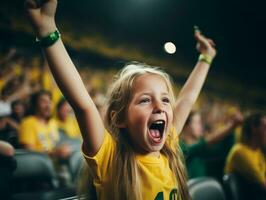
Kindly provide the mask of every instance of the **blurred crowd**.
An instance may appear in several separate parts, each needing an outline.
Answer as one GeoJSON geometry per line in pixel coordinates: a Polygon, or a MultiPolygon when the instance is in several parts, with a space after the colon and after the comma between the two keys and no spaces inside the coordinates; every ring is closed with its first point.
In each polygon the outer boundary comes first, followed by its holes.
{"type": "MultiPolygon", "coordinates": [[[[13,156],[15,149],[24,149],[44,153],[50,156],[55,164],[59,175],[63,173],[61,185],[69,184],[65,174],[69,173],[65,166],[73,152],[80,151],[81,145],[80,131],[71,107],[63,97],[52,77],[45,61],[38,57],[25,57],[20,55],[14,47],[7,52],[0,55],[0,152],[0,156],[13,156]]],[[[256,113],[241,109],[236,103],[228,102],[218,98],[209,98],[202,95],[199,99],[190,115],[180,136],[180,146],[183,151],[189,179],[204,176],[210,176],[222,181],[224,174],[233,173],[238,174],[257,188],[261,188],[261,191],[266,191],[266,163],[265,159],[266,135],[266,115],[260,112],[256,113]]],[[[102,116],[104,115],[104,107],[106,88],[111,83],[115,70],[102,71],[96,70],[91,67],[83,67],[78,69],[86,86],[102,116]]]]}

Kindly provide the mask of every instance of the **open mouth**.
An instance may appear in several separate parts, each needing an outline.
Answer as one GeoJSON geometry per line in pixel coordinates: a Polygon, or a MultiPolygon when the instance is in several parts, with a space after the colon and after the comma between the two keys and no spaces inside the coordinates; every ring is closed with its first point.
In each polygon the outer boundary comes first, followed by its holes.
{"type": "Polygon", "coordinates": [[[154,142],[159,143],[163,137],[164,132],[165,128],[165,121],[163,120],[157,120],[153,122],[149,127],[149,133],[151,137],[154,142]]]}

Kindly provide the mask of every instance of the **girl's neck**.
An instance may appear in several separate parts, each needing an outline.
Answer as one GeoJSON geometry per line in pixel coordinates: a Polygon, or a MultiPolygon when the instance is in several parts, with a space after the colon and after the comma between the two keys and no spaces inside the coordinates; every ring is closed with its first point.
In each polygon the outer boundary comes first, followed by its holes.
{"type": "Polygon", "coordinates": [[[136,147],[135,150],[133,151],[135,151],[137,155],[144,156],[150,156],[159,158],[160,156],[160,151],[153,152],[149,152],[145,151],[136,150],[136,147]]]}
{"type": "Polygon", "coordinates": [[[146,155],[151,156],[159,158],[160,156],[160,152],[158,151],[156,152],[151,152],[146,155]]]}
{"type": "Polygon", "coordinates": [[[160,156],[160,151],[149,152],[141,149],[141,148],[138,147],[133,145],[134,152],[138,155],[143,156],[150,156],[159,158],[160,156]]]}

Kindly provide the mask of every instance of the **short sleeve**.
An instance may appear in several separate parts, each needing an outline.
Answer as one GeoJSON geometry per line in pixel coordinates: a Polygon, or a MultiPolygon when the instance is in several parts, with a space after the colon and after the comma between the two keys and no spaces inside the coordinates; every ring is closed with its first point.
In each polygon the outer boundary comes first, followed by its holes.
{"type": "Polygon", "coordinates": [[[110,169],[111,161],[112,163],[115,148],[115,144],[114,140],[108,131],[105,130],[104,136],[104,140],[102,145],[99,150],[96,154],[95,156],[91,157],[85,154],[83,150],[83,156],[84,156],[87,163],[92,169],[93,170],[94,180],[101,182],[108,172],[109,167],[110,169]]]}
{"type": "Polygon", "coordinates": [[[187,145],[187,153],[191,156],[202,156],[202,154],[205,155],[206,153],[207,144],[205,139],[203,137],[199,139],[196,143],[189,145],[187,145]]]}

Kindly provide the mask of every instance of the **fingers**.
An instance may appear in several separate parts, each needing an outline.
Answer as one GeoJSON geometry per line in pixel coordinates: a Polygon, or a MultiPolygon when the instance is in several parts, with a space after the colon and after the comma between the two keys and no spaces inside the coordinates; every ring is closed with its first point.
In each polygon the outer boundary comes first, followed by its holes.
{"type": "Polygon", "coordinates": [[[26,0],[24,4],[25,8],[28,9],[35,9],[40,8],[46,3],[52,0],[26,0]]]}
{"type": "Polygon", "coordinates": [[[202,35],[200,31],[195,31],[195,34],[194,35],[196,40],[199,42],[205,43],[208,42],[208,38],[207,38],[203,35],[202,35]]]}
{"type": "Polygon", "coordinates": [[[28,9],[35,9],[39,7],[38,4],[39,6],[38,2],[41,0],[26,0],[24,4],[25,8],[28,9]]]}
{"type": "Polygon", "coordinates": [[[46,2],[48,1],[46,0],[26,0],[25,3],[25,7],[30,9],[34,9],[39,8],[46,2]]]}
{"type": "Polygon", "coordinates": [[[33,0],[36,2],[37,8],[39,8],[45,3],[50,0],[33,0]]]}
{"type": "Polygon", "coordinates": [[[205,54],[210,56],[210,57],[214,58],[216,55],[215,43],[210,39],[204,36],[201,32],[198,27],[194,27],[195,32],[194,33],[195,38],[197,42],[196,48],[201,54],[205,54]]]}
{"type": "Polygon", "coordinates": [[[196,38],[197,42],[202,43],[206,45],[211,45],[209,46],[215,47],[216,45],[213,40],[204,36],[199,29],[195,29],[195,34],[194,32],[195,40],[196,38]]]}
{"type": "Polygon", "coordinates": [[[213,40],[208,38],[208,40],[207,38],[208,42],[212,45],[211,46],[215,47],[216,45],[213,40]]]}

